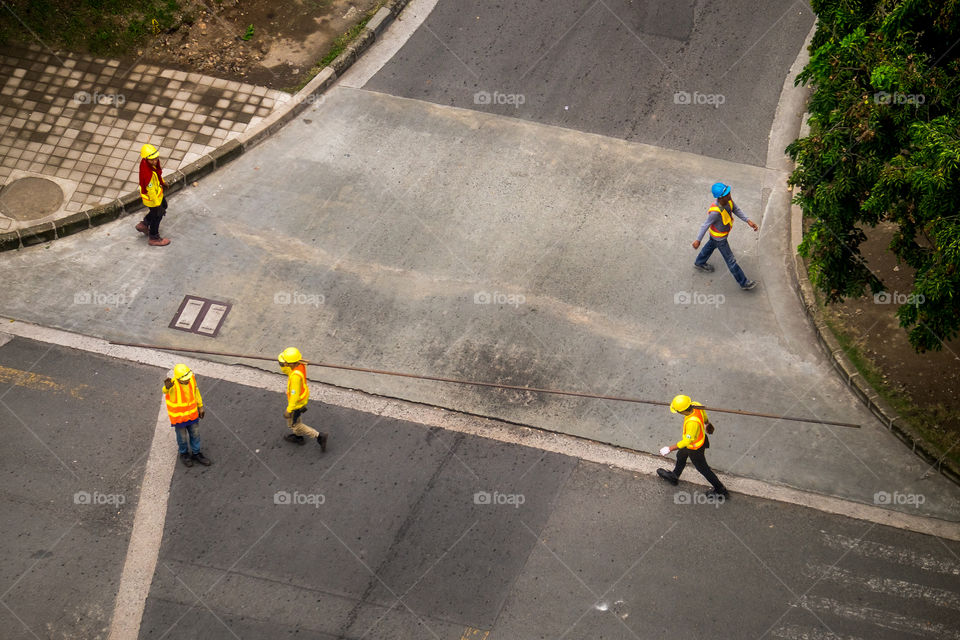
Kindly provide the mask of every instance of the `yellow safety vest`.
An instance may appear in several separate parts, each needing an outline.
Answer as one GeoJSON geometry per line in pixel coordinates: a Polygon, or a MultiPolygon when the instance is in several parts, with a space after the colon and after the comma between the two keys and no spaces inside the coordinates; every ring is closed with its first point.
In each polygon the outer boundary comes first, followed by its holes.
{"type": "Polygon", "coordinates": [[[307,404],[309,397],[309,390],[306,379],[305,366],[301,364],[293,368],[288,376],[287,394],[288,400],[288,411],[291,411],[302,408],[307,404]]]}
{"type": "MultiPolygon", "coordinates": [[[[704,445],[706,438],[706,433],[704,427],[705,423],[708,421],[705,410],[695,408],[689,416],[685,416],[683,426],[683,438],[676,445],[678,449],[686,448],[690,450],[697,450],[704,445]]],[[[703,406],[698,403],[694,402],[693,405],[698,406],[703,406]]]]}
{"type": "Polygon", "coordinates": [[[165,395],[166,405],[170,422],[174,425],[199,419],[199,408],[202,404],[202,400],[196,384],[195,377],[191,377],[189,383],[185,384],[175,381],[172,388],[165,395]]]}
{"type": "MultiPolygon", "coordinates": [[[[722,238],[728,235],[733,222],[733,218],[727,210],[715,203],[709,208],[709,212],[714,213],[720,213],[722,222],[722,224],[728,228],[724,230],[716,229],[712,223],[709,229],[711,236],[717,238],[722,238]]],[[[733,207],[733,203],[731,199],[731,211],[733,207]]]]}

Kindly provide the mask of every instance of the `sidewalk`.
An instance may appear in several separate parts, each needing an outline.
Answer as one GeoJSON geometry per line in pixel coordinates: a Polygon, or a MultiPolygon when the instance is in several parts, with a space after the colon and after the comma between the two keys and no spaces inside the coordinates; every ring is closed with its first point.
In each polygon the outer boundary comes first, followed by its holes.
{"type": "Polygon", "coordinates": [[[0,76],[7,78],[0,91],[0,193],[0,233],[21,229],[104,204],[136,188],[140,146],[148,141],[160,149],[163,168],[168,173],[186,165],[240,135],[292,99],[288,94],[268,88],[144,64],[124,66],[121,61],[55,53],[33,47],[26,49],[7,48],[0,64],[0,76]],[[28,189],[18,190],[14,185],[23,178],[33,178],[28,189]]]}

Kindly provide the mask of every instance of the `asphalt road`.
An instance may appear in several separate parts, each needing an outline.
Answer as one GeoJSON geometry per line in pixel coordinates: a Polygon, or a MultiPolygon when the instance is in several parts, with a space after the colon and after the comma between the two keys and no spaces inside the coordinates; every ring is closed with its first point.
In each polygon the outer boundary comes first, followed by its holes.
{"type": "Polygon", "coordinates": [[[375,91],[559,126],[757,166],[766,166],[768,138],[784,79],[815,20],[808,3],[795,0],[766,0],[761,6],[750,0],[669,0],[572,0],[488,2],[484,0],[440,1],[420,28],[365,87],[375,91]]]}
{"type": "MultiPolygon", "coordinates": [[[[201,430],[212,467],[174,468],[162,539],[141,626],[140,638],[246,638],[295,636],[318,638],[652,638],[673,635],[694,638],[960,638],[959,543],[740,495],[723,504],[707,503],[701,487],[682,482],[676,489],[654,478],[546,452],[320,403],[312,403],[307,421],[330,432],[329,451],[283,442],[279,393],[198,376],[208,411],[201,430]]],[[[5,638],[105,638],[148,443],[161,399],[156,387],[164,371],[18,338],[0,347],[4,378],[0,388],[5,470],[0,539],[4,550],[0,618],[5,638]],[[73,503],[77,489],[126,497],[120,509],[73,503]],[[117,403],[109,398],[115,390],[133,402],[117,403]],[[32,416],[29,432],[14,416],[32,416]]]]}

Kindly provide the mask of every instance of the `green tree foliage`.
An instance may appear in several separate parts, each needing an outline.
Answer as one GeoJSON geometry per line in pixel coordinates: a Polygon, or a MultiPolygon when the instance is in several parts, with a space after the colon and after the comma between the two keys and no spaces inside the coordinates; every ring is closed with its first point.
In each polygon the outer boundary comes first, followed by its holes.
{"type": "Polygon", "coordinates": [[[812,222],[799,250],[809,259],[811,282],[832,302],[885,289],[862,258],[859,248],[865,237],[863,227],[884,221],[893,222],[897,230],[889,248],[902,261],[916,270],[911,299],[896,312],[915,350],[938,350],[960,330],[960,80],[960,0],[815,0],[811,3],[820,20],[811,47],[811,59],[797,80],[815,87],[809,106],[811,133],[786,149],[798,165],[790,181],[799,188],[796,200],[812,222]]]}

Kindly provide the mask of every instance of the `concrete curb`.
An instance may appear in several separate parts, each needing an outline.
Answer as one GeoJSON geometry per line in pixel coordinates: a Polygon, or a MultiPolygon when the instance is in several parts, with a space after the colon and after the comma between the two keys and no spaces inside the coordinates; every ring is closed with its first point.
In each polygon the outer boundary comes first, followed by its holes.
{"type": "Polygon", "coordinates": [[[951,481],[960,485],[960,471],[951,460],[939,460],[931,444],[911,428],[908,422],[883,400],[862,376],[845,352],[827,324],[815,296],[813,287],[809,279],[804,258],[795,250],[802,239],[803,213],[801,207],[795,204],[791,208],[791,246],[794,252],[794,267],[792,271],[797,291],[807,315],[814,327],[819,343],[830,357],[832,363],[841,378],[877,419],[918,456],[951,481]]]}
{"type": "MultiPolygon", "coordinates": [[[[237,138],[230,139],[220,147],[180,169],[164,175],[168,186],[164,194],[173,194],[235,159],[275,133],[309,106],[321,99],[323,93],[349,68],[406,6],[411,0],[390,0],[377,11],[358,36],[331,64],[324,68],[282,108],[275,111],[237,138]]],[[[47,242],[113,221],[142,209],[143,205],[138,191],[134,191],[93,208],[30,227],[0,234],[0,252],[20,249],[47,242]]]]}

